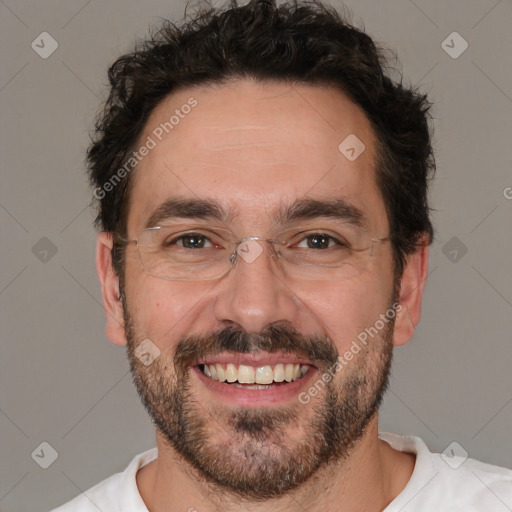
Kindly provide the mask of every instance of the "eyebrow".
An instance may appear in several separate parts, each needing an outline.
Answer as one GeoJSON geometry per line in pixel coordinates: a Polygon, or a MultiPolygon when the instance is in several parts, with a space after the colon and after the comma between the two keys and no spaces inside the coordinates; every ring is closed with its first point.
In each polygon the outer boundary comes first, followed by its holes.
{"type": "Polygon", "coordinates": [[[218,201],[207,199],[197,199],[193,198],[189,199],[173,197],[168,199],[160,205],[157,208],[146,221],[145,228],[149,228],[154,227],[166,220],[170,220],[174,218],[178,218],[213,219],[221,221],[227,221],[231,216],[218,201]]]}
{"type": "Polygon", "coordinates": [[[366,219],[363,211],[343,198],[324,200],[304,198],[296,201],[290,205],[281,207],[276,213],[274,217],[275,222],[283,225],[291,222],[322,217],[332,218],[353,224],[356,227],[366,227],[366,219]]]}
{"type": "MultiPolygon", "coordinates": [[[[332,218],[352,224],[356,227],[366,227],[366,219],[363,211],[343,198],[324,200],[303,198],[297,200],[290,204],[281,206],[272,216],[273,221],[279,225],[285,225],[292,222],[320,217],[332,218]]],[[[159,225],[164,221],[176,218],[197,219],[211,219],[226,222],[238,216],[237,211],[233,209],[227,210],[216,200],[208,199],[171,197],[160,205],[156,209],[150,216],[145,224],[145,229],[159,225]]]]}

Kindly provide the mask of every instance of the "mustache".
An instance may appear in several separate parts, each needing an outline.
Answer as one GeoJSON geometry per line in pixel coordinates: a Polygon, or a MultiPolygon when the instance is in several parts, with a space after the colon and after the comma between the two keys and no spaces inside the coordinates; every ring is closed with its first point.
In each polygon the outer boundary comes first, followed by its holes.
{"type": "Polygon", "coordinates": [[[302,335],[292,325],[279,324],[271,324],[259,333],[247,333],[242,329],[231,326],[206,335],[193,335],[182,338],[176,346],[173,359],[176,370],[186,371],[189,366],[193,366],[203,359],[223,352],[242,353],[246,354],[261,351],[269,353],[290,353],[309,360],[321,370],[326,370],[336,364],[339,354],[337,348],[329,337],[302,335]]]}

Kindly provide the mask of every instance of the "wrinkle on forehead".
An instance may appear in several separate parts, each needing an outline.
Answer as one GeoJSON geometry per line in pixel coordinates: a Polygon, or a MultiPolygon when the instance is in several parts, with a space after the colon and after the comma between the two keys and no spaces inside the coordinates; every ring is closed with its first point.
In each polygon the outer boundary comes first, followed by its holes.
{"type": "Polygon", "coordinates": [[[214,128],[217,132],[222,133],[233,131],[250,130],[267,130],[269,126],[263,125],[237,125],[226,127],[221,124],[215,125],[217,124],[212,124],[207,126],[207,128],[214,128]]]}
{"type": "Polygon", "coordinates": [[[285,147],[289,146],[293,147],[293,144],[285,144],[281,142],[278,143],[274,142],[252,142],[254,143],[247,142],[249,143],[231,144],[227,144],[211,145],[208,150],[215,151],[228,151],[234,149],[241,149],[254,148],[256,149],[261,148],[261,149],[269,147],[285,147]]]}
{"type": "Polygon", "coordinates": [[[141,141],[190,97],[197,99],[197,105],[140,163],[134,176],[134,185],[130,211],[139,222],[159,203],[172,194],[217,198],[241,209],[247,221],[264,223],[269,213],[284,197],[293,200],[306,195],[334,199],[345,195],[362,210],[375,210],[372,220],[383,227],[387,220],[381,197],[375,181],[375,135],[365,112],[340,91],[309,85],[291,88],[285,86],[249,83],[221,88],[184,90],[174,93],[157,106],[147,123],[141,141]],[[355,161],[349,161],[339,152],[338,145],[350,134],[354,134],[365,143],[366,149],[355,161]]]}

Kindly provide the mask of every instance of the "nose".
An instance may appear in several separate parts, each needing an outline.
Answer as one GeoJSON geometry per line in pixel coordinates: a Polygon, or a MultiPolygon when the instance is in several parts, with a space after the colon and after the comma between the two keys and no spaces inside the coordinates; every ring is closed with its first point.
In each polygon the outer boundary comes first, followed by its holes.
{"type": "Polygon", "coordinates": [[[236,262],[217,288],[217,295],[214,305],[214,314],[217,321],[227,325],[235,324],[249,333],[259,332],[272,323],[285,321],[299,326],[299,316],[303,305],[298,296],[286,281],[285,277],[280,270],[278,258],[271,243],[260,240],[246,239],[237,247],[236,262]]]}

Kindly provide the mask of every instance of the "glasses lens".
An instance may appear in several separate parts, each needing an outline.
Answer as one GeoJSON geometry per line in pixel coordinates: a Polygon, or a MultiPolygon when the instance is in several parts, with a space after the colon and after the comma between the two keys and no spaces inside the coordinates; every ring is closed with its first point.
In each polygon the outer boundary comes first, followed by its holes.
{"type": "Polygon", "coordinates": [[[231,253],[230,248],[234,244],[228,240],[229,236],[227,231],[214,231],[204,228],[198,229],[188,228],[184,226],[164,226],[145,230],[139,239],[139,251],[144,269],[150,274],[162,278],[174,280],[207,280],[221,276],[229,270],[230,266],[229,257],[231,253]]]}
{"type": "Polygon", "coordinates": [[[304,280],[340,280],[352,278],[366,270],[372,253],[372,243],[371,238],[362,236],[353,230],[346,230],[345,232],[328,230],[307,230],[290,236],[281,249],[281,260],[285,274],[292,278],[304,280]]]}

